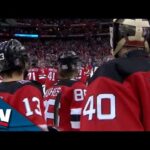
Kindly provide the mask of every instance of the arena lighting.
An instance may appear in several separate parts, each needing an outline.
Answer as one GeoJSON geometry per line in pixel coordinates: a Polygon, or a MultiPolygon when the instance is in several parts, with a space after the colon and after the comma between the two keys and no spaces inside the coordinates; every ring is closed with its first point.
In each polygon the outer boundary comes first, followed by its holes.
{"type": "Polygon", "coordinates": [[[16,37],[21,37],[34,38],[38,38],[40,36],[37,34],[17,34],[19,33],[13,35],[16,37]]]}

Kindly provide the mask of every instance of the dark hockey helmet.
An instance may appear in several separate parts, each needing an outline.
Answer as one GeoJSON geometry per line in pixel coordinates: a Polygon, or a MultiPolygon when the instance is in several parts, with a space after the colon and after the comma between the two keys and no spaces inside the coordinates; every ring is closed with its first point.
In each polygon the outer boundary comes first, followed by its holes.
{"type": "Polygon", "coordinates": [[[79,64],[80,60],[79,62],[79,57],[77,55],[74,51],[64,51],[66,52],[62,52],[59,56],[58,59],[58,63],[59,69],[64,70],[72,71],[78,69],[80,62],[79,64]]]}
{"type": "Polygon", "coordinates": [[[24,46],[17,40],[15,39],[11,39],[11,40],[3,42],[0,43],[0,72],[2,72],[10,70],[15,70],[22,69],[26,67],[26,63],[28,62],[28,56],[24,46]]]}

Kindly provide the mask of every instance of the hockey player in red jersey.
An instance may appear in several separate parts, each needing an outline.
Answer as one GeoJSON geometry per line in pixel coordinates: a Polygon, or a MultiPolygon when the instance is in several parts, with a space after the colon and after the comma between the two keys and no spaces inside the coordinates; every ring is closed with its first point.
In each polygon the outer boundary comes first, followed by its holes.
{"type": "Polygon", "coordinates": [[[43,93],[45,93],[45,84],[48,73],[48,69],[44,66],[44,62],[43,61],[38,63],[38,61],[34,60],[31,62],[31,67],[32,68],[28,69],[27,77],[26,79],[31,81],[35,81],[39,82],[42,86],[43,90],[43,93]]]}
{"type": "Polygon", "coordinates": [[[47,79],[48,72],[47,68],[45,66],[44,60],[43,60],[39,62],[38,76],[38,80],[37,81],[41,83],[43,85],[45,85],[46,77],[47,79]]]}
{"type": "Polygon", "coordinates": [[[92,71],[92,66],[87,63],[88,64],[86,64],[83,66],[79,68],[77,77],[75,78],[86,84],[87,81],[90,77],[90,75],[92,71]]]}
{"type": "Polygon", "coordinates": [[[52,128],[56,128],[59,131],[77,131],[80,129],[80,125],[81,103],[84,99],[84,97],[86,90],[86,85],[81,82],[75,79],[77,73],[78,65],[77,67],[78,56],[72,51],[67,51],[62,53],[59,57],[58,62],[58,66],[59,78],[58,82],[53,85],[52,87],[47,90],[44,98],[45,100],[45,108],[46,106],[45,114],[48,126],[52,128]]]}
{"type": "Polygon", "coordinates": [[[51,67],[47,68],[47,70],[48,74],[45,82],[45,87],[46,89],[50,88],[53,84],[57,82],[58,78],[58,70],[57,69],[53,67],[51,67]]]}
{"type": "Polygon", "coordinates": [[[150,60],[149,56],[150,48],[149,50],[150,36],[150,28],[149,21],[144,19],[116,19],[113,23],[113,30],[111,35],[113,51],[113,54],[116,58],[113,60],[106,63],[99,68],[97,70],[89,82],[89,85],[87,89],[87,95],[83,104],[83,109],[81,117],[81,131],[150,131],[150,91],[150,60]]]}
{"type": "Polygon", "coordinates": [[[80,67],[78,71],[78,73],[76,79],[82,81],[80,82],[86,83],[87,79],[86,71],[84,67],[80,67]]]}
{"type": "Polygon", "coordinates": [[[85,75],[84,79],[86,83],[90,77],[91,73],[93,69],[91,65],[88,63],[87,63],[84,68],[85,75]]]}
{"type": "Polygon", "coordinates": [[[14,39],[11,39],[11,40],[0,43],[0,76],[2,76],[2,83],[0,83],[0,96],[1,100],[2,100],[9,105],[18,112],[31,123],[27,124],[23,124],[22,126],[17,126],[17,124],[21,124],[19,122],[15,122],[16,126],[14,125],[9,127],[9,130],[13,129],[13,131],[18,128],[22,129],[22,131],[32,131],[32,129],[31,125],[32,123],[35,127],[40,129],[40,131],[47,131],[47,127],[46,122],[44,118],[44,107],[43,98],[42,87],[35,81],[32,82],[28,80],[23,80],[24,75],[24,71],[27,69],[28,65],[28,57],[25,49],[19,41],[14,39]]]}
{"type": "Polygon", "coordinates": [[[29,80],[38,81],[38,77],[39,67],[37,66],[38,64],[39,63],[35,60],[34,59],[31,63],[31,67],[28,69],[27,80],[29,80]]]}

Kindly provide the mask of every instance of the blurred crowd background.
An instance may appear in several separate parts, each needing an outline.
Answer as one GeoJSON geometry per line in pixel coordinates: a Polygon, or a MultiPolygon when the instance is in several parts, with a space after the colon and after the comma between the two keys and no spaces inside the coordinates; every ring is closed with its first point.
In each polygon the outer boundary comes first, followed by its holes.
{"type": "Polygon", "coordinates": [[[110,59],[111,59],[110,51],[111,47],[110,46],[109,27],[112,23],[112,19],[73,19],[69,18],[65,19],[50,19],[46,18],[42,19],[25,19],[18,18],[14,19],[0,19],[0,41],[4,41],[11,38],[15,38],[19,40],[24,44],[27,49],[29,53],[31,63],[34,59],[38,61],[38,67],[51,66],[57,66],[57,61],[58,55],[63,51],[72,50],[79,54],[82,64],[84,65],[88,64],[94,67],[99,66],[110,59]],[[15,34],[34,34],[38,35],[38,38],[20,37],[15,36],[15,34]]]}

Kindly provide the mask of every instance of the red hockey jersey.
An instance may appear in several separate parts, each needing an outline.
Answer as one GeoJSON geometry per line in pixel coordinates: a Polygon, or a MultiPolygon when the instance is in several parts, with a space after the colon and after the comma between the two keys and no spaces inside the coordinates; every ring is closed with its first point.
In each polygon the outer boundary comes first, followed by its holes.
{"type": "Polygon", "coordinates": [[[27,79],[28,80],[32,80],[37,81],[38,79],[38,74],[39,68],[31,68],[28,70],[27,79]]]}
{"type": "Polygon", "coordinates": [[[44,107],[43,98],[42,87],[35,81],[22,80],[20,81],[4,82],[0,83],[0,98],[2,99],[17,111],[24,116],[34,124],[44,130],[47,128],[46,122],[44,118],[44,107]]]}
{"type": "Polygon", "coordinates": [[[41,83],[43,85],[44,85],[48,74],[48,72],[47,68],[39,68],[38,71],[38,77],[37,81],[41,83]]]}
{"type": "Polygon", "coordinates": [[[88,71],[83,67],[82,67],[78,70],[78,74],[76,78],[76,79],[84,83],[86,83],[87,79],[88,78],[86,72],[88,71]]]}
{"type": "Polygon", "coordinates": [[[51,88],[46,91],[45,98],[44,96],[46,110],[45,111],[45,116],[47,121],[47,125],[56,128],[60,131],[75,131],[80,129],[80,121],[81,107],[81,103],[84,99],[84,97],[86,90],[86,86],[81,82],[80,82],[73,80],[60,80],[57,84],[52,86],[51,88]]]}
{"type": "Polygon", "coordinates": [[[82,105],[83,109],[81,117],[81,131],[150,131],[150,91],[149,93],[150,87],[150,58],[142,56],[142,52],[140,55],[133,56],[129,58],[119,58],[105,64],[97,70],[91,79],[89,85],[87,89],[87,94],[85,100],[82,105]]]}
{"type": "Polygon", "coordinates": [[[46,89],[50,88],[53,84],[57,82],[58,78],[58,70],[54,68],[47,68],[48,70],[48,74],[46,79],[45,84],[46,89]]]}

